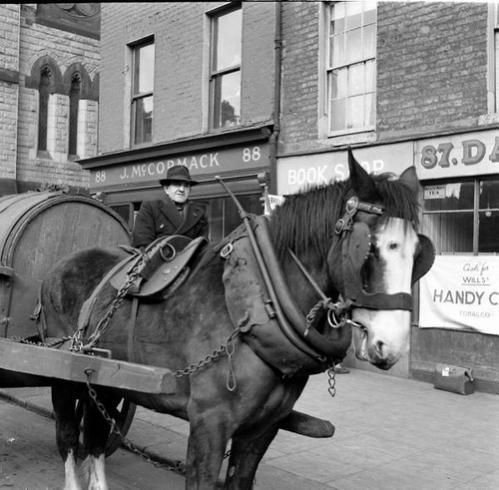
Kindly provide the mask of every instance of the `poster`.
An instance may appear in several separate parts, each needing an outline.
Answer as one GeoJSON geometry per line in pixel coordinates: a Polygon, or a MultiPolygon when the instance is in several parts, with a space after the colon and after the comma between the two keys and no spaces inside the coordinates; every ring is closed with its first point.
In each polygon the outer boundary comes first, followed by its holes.
{"type": "Polygon", "coordinates": [[[420,328],[446,328],[480,332],[488,334],[499,335],[499,257],[493,256],[437,256],[434,265],[430,270],[420,281],[420,328]]]}

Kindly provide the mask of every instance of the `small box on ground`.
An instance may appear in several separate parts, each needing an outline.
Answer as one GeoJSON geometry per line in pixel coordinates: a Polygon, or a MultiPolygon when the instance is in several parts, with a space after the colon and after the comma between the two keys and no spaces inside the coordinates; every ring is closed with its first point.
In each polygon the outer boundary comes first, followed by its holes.
{"type": "Polygon", "coordinates": [[[472,375],[472,370],[469,368],[439,363],[435,365],[434,376],[434,386],[435,388],[460,394],[467,395],[474,393],[474,379],[472,375]]]}

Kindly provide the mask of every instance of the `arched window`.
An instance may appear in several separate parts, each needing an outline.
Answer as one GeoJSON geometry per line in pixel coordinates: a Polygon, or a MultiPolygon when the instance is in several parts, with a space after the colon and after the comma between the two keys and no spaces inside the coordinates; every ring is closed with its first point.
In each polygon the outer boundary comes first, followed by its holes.
{"type": "Polygon", "coordinates": [[[72,77],[69,98],[69,138],[68,151],[69,155],[77,155],[77,145],[78,123],[78,114],[81,91],[81,77],[79,73],[75,73],[72,77]]]}
{"type": "Polygon", "coordinates": [[[39,86],[39,108],[38,131],[38,151],[47,151],[47,136],[48,114],[48,106],[52,73],[48,67],[45,67],[41,70],[39,86]]]}

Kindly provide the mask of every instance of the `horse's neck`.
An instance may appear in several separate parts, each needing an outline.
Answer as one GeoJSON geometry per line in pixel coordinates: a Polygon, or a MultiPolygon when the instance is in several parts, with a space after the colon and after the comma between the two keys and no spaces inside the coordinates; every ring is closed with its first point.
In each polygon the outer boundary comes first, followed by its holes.
{"type": "MultiPolygon", "coordinates": [[[[294,298],[296,303],[301,309],[306,314],[315,303],[320,299],[318,294],[303,273],[298,267],[289,254],[289,260],[282,264],[285,278],[291,293],[294,298]]],[[[298,258],[317,285],[323,291],[326,296],[336,296],[335,292],[332,290],[332,286],[327,273],[327,264],[326,260],[313,260],[302,255],[298,258]]]]}

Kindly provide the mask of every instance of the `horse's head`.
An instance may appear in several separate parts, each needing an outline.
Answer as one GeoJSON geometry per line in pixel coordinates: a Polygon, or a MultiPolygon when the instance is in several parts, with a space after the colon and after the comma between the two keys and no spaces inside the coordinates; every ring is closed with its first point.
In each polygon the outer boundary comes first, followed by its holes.
{"type": "Polygon", "coordinates": [[[434,250],[430,240],[416,232],[417,218],[417,197],[419,184],[413,168],[406,170],[398,180],[390,180],[387,175],[376,177],[368,175],[349,152],[350,186],[345,198],[345,213],[337,223],[336,233],[341,237],[327,256],[331,278],[344,300],[352,302],[351,319],[354,327],[353,344],[357,358],[368,361],[382,369],[389,369],[408,349],[410,333],[410,323],[412,304],[411,285],[430,268],[433,262],[434,250]]]}

